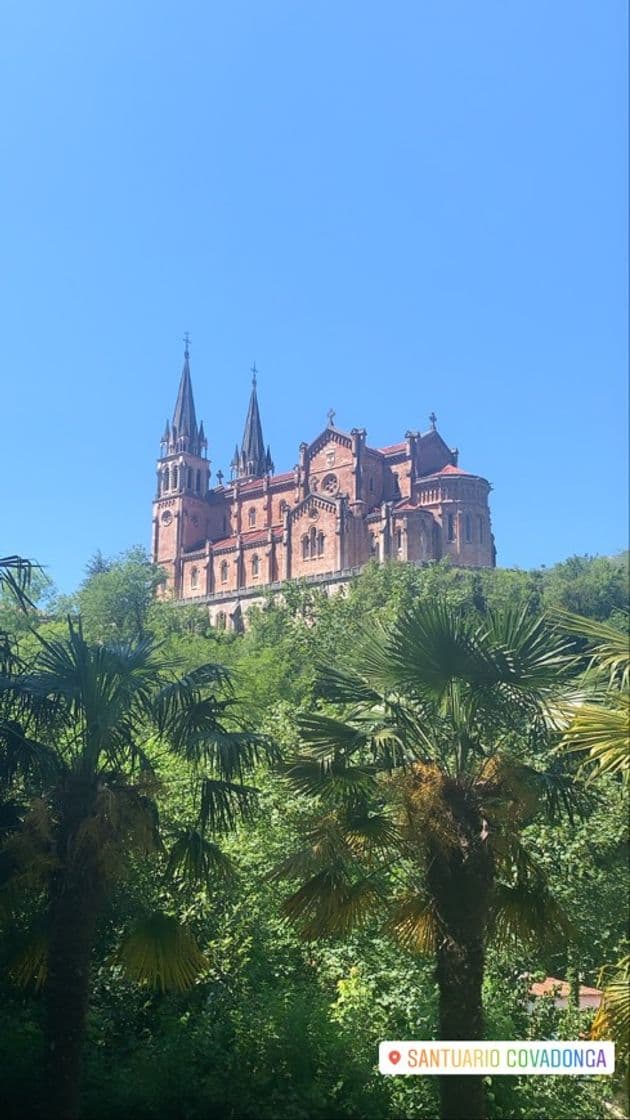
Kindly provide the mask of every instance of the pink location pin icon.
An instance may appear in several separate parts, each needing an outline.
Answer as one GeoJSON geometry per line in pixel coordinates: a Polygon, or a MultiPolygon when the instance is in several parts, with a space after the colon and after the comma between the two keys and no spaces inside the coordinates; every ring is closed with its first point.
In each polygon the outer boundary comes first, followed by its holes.
{"type": "Polygon", "coordinates": [[[401,1057],[400,1051],[395,1050],[391,1050],[388,1055],[389,1060],[393,1065],[397,1065],[401,1057]]]}

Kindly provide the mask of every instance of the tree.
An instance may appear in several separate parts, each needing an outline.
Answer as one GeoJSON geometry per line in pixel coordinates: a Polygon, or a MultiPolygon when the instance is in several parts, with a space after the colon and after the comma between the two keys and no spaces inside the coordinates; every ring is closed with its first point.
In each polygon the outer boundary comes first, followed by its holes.
{"type": "MultiPolygon", "coordinates": [[[[9,915],[23,913],[27,896],[30,901],[30,937],[13,969],[20,982],[32,978],[44,985],[48,1068],[48,1107],[51,1117],[72,1118],[78,1116],[81,1055],[90,985],[90,961],[99,917],[131,860],[155,859],[166,884],[184,877],[205,885],[213,873],[226,874],[229,864],[211,834],[231,829],[239,818],[252,814],[256,791],[243,780],[263,753],[274,754],[270,745],[241,722],[226,670],[209,663],[181,677],[151,640],[91,645],[84,639],[80,625],[69,623],[65,639],[40,641],[40,649],[32,664],[0,676],[0,791],[2,795],[2,898],[9,915]],[[191,782],[196,814],[188,826],[171,836],[157,809],[170,757],[178,778],[191,782]]],[[[118,949],[117,960],[132,978],[149,980],[164,989],[188,987],[205,962],[190,931],[171,913],[147,913],[118,949]]]]}
{"type": "Polygon", "coordinates": [[[92,561],[93,570],[77,593],[77,606],[83,620],[85,632],[90,639],[101,641],[121,640],[125,641],[143,638],[147,632],[147,616],[154,598],[155,591],[164,578],[161,570],[151,563],[144,549],[137,547],[123,553],[115,562],[107,561],[96,567],[92,561]]]}
{"type": "MultiPolygon", "coordinates": [[[[340,670],[321,670],[318,693],[332,708],[299,718],[301,751],[287,767],[287,780],[318,803],[307,844],[276,868],[276,877],[295,876],[300,884],[284,905],[287,916],[310,938],[344,933],[386,904],[389,930],[409,949],[435,952],[439,1000],[439,1038],[476,1040],[484,1038],[482,996],[486,942],[491,932],[507,941],[514,936],[548,937],[553,926],[562,928],[562,916],[519,833],[542,811],[572,810],[572,784],[559,765],[545,766],[553,709],[567,684],[572,662],[568,643],[546,620],[523,611],[484,615],[483,621],[439,603],[411,606],[397,624],[373,631],[351,663],[340,670]],[[404,885],[388,900],[387,866],[404,885]]],[[[440,1088],[442,1115],[447,1120],[484,1116],[482,1078],[442,1077],[440,1088]]]]}
{"type": "MultiPolygon", "coordinates": [[[[583,679],[589,702],[581,704],[570,720],[561,745],[568,751],[586,752],[592,778],[600,778],[606,775],[620,775],[625,783],[630,775],[630,651],[627,622],[623,630],[565,612],[556,612],[566,631],[586,639],[590,661],[583,679]]],[[[601,1005],[593,1024],[592,1033],[594,1038],[611,1038],[615,1041],[619,1055],[627,1061],[630,1045],[630,956],[626,956],[614,966],[604,966],[599,983],[605,983],[601,1005]]]]}
{"type": "Polygon", "coordinates": [[[628,566],[630,554],[626,552],[615,556],[573,556],[547,570],[543,578],[544,596],[546,605],[601,621],[607,620],[614,611],[627,609],[628,595],[628,566]]]}
{"type": "Polygon", "coordinates": [[[99,548],[91,557],[86,566],[86,579],[88,580],[97,575],[103,574],[111,570],[113,562],[104,556],[99,548]]]}

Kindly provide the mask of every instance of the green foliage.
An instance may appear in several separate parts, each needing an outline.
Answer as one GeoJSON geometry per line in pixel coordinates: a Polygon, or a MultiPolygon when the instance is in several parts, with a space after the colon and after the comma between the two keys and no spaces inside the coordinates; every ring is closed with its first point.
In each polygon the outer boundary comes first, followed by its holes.
{"type": "MultiPolygon", "coordinates": [[[[164,848],[130,851],[103,907],[92,954],[93,993],[88,1025],[83,1107],[86,1118],[134,1115],[140,1120],[227,1118],[295,1120],[368,1117],[372,1120],[435,1119],[438,1088],[433,1078],[381,1078],[376,1067],[379,1039],[436,1037],[437,991],[431,960],[397,943],[386,930],[384,911],[346,937],[305,944],[281,915],[286,885],[270,878],[271,870],[304,845],[313,822],[310,809],[245,737],[233,756],[255,768],[245,783],[259,790],[256,804],[242,804],[247,820],[240,824],[209,790],[214,823],[237,824],[232,834],[202,835],[197,814],[202,786],[191,776],[195,757],[205,766],[199,733],[211,711],[200,709],[175,753],[167,753],[155,731],[137,741],[160,784],[153,792],[164,848]],[[151,914],[179,918],[204,961],[189,991],[154,991],[132,982],[112,960],[116,950],[151,914]]],[[[421,570],[405,564],[371,565],[343,592],[332,596],[297,582],[280,600],[252,612],[244,636],[213,630],[202,607],[178,607],[152,598],[157,573],[139,549],[114,561],[96,556],[83,586],[71,600],[43,598],[35,575],[30,594],[39,610],[26,613],[0,594],[0,623],[26,660],[36,657],[44,640],[61,641],[68,630],[64,615],[83,612],[85,637],[92,641],[154,639],[176,675],[188,675],[208,663],[226,666],[250,727],[291,754],[305,718],[317,703],[323,717],[333,718],[332,701],[315,696],[322,665],[332,673],[354,656],[364,633],[395,622],[411,604],[444,600],[453,612],[487,620],[508,608],[525,608],[533,618],[542,609],[560,607],[603,620],[622,633],[626,588],[624,558],[576,558],[544,571],[463,571],[444,561],[421,570]]],[[[574,960],[583,983],[597,983],[601,965],[627,954],[627,795],[614,775],[595,783],[579,815],[523,818],[523,841],[570,924],[572,934],[553,945],[510,941],[489,948],[484,997],[487,1035],[496,1038],[574,1037],[590,1029],[590,1016],[560,1013],[545,999],[529,1014],[525,973],[563,977],[574,960]]],[[[0,1043],[3,1059],[2,1114],[15,1118],[42,1112],[43,994],[14,986],[8,972],[38,942],[37,900],[26,883],[15,897],[12,922],[5,921],[0,946],[0,1043]]],[[[600,1116],[615,1090],[604,1078],[492,1078],[486,1088],[490,1120],[534,1120],[600,1116]]],[[[392,809],[382,807],[367,817],[349,816],[346,837],[354,858],[374,862],[392,841],[392,809]]],[[[29,766],[14,781],[14,804],[0,820],[5,841],[23,826],[28,798],[43,791],[47,756],[31,749],[29,766]]],[[[506,741],[513,765],[554,768],[544,738],[525,741],[517,726],[506,741]]],[[[400,894],[409,863],[396,863],[384,873],[387,887],[400,894]]],[[[335,775],[347,792],[362,775],[349,771],[335,775]]],[[[153,968],[161,971],[159,939],[153,938],[153,968]]],[[[550,777],[551,801],[563,791],[550,777]]],[[[45,827],[45,817],[36,815],[29,828],[45,827]]],[[[223,715],[230,730],[235,730],[229,706],[223,715]]],[[[162,718],[168,723],[169,702],[163,697],[162,718]]],[[[533,795],[523,787],[524,804],[533,795]]]]}
{"type": "Polygon", "coordinates": [[[81,615],[86,636],[93,641],[130,640],[144,637],[147,632],[147,616],[153,601],[155,590],[163,580],[160,570],[151,564],[145,550],[140,547],[134,547],[115,561],[106,561],[98,554],[88,567],[88,575],[75,598],[76,609],[81,615]]]}

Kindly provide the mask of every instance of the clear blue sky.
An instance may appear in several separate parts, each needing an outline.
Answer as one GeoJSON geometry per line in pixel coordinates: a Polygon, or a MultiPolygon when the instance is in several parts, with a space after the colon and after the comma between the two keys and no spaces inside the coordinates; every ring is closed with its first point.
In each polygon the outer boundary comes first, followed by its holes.
{"type": "Polygon", "coordinates": [[[625,1],[611,0],[210,0],[4,0],[0,17],[2,269],[0,273],[3,479],[1,552],[19,551],[43,562],[62,590],[72,590],[97,546],[107,555],[149,540],[159,436],[176,396],[184,331],[189,329],[196,408],[205,421],[214,469],[227,467],[244,422],[252,360],[257,361],[264,431],[279,470],[292,468],[300,441],[315,437],[333,405],[339,427],[365,426],[372,446],[396,442],[408,427],[426,429],[432,408],[447,442],[460,447],[460,465],[489,478],[500,565],[548,565],[573,553],[609,553],[626,546],[627,218],[627,34],[625,1]]]}

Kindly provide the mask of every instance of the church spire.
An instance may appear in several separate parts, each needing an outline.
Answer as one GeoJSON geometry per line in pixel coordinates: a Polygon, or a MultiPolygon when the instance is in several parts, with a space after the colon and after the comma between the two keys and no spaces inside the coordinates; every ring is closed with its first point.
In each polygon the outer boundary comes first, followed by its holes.
{"type": "Polygon", "coordinates": [[[239,459],[238,470],[240,477],[261,477],[273,469],[269,447],[265,450],[257,393],[257,369],[255,364],[251,367],[252,377],[252,388],[239,459]]]}
{"type": "Polygon", "coordinates": [[[169,449],[173,451],[186,451],[198,456],[207,445],[203,428],[203,422],[199,427],[197,423],[190,371],[189,337],[187,331],[184,337],[185,348],[184,359],[177,398],[170,430],[169,449]]]}

